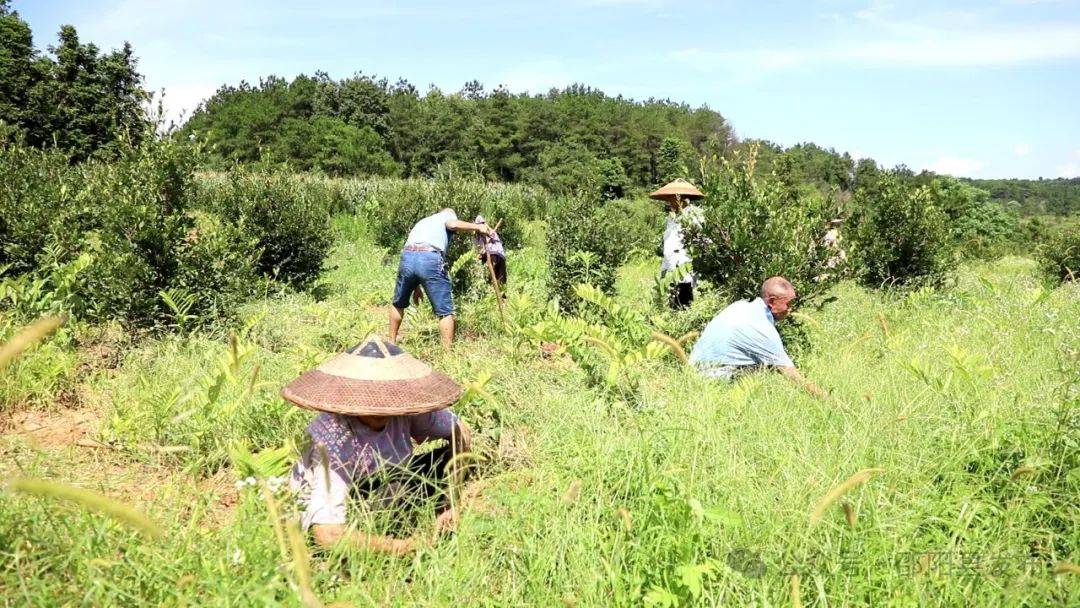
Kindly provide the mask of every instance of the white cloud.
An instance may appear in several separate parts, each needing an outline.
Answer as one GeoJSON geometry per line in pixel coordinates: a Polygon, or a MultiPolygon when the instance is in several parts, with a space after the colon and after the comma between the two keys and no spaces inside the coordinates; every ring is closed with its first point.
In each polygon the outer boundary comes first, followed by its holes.
{"type": "Polygon", "coordinates": [[[1031,150],[1031,146],[1026,143],[1018,143],[1014,148],[1014,154],[1017,156],[1026,156],[1030,154],[1031,150]]]}
{"type": "Polygon", "coordinates": [[[793,48],[728,51],[710,51],[694,48],[672,51],[668,56],[703,71],[711,71],[719,69],[765,71],[772,71],[818,64],[843,64],[874,67],[887,65],[917,67],[995,67],[1051,60],[1080,58],[1080,25],[1067,24],[1040,28],[988,31],[951,34],[941,30],[902,40],[852,40],[823,47],[804,49],[793,48]]]}
{"type": "Polygon", "coordinates": [[[156,110],[158,98],[162,98],[164,126],[168,126],[170,122],[178,124],[190,117],[193,112],[198,106],[200,102],[212,96],[219,86],[219,83],[196,83],[184,85],[165,86],[163,98],[160,91],[155,91],[153,109],[156,110]]]}
{"type": "Polygon", "coordinates": [[[847,65],[869,67],[896,66],[905,67],[996,67],[1065,59],[1080,59],[1080,22],[1067,20],[1030,24],[987,21],[987,13],[947,10],[921,15],[917,21],[911,19],[889,2],[877,0],[850,15],[833,15],[837,28],[830,39],[796,47],[773,47],[731,50],[694,48],[672,51],[668,56],[703,71],[723,70],[747,73],[775,71],[813,65],[847,65]]]}
{"type": "Polygon", "coordinates": [[[1056,166],[1058,177],[1069,178],[1080,177],[1080,149],[1073,151],[1070,157],[1062,164],[1056,166]]]}
{"type": "Polygon", "coordinates": [[[522,64],[506,72],[499,77],[498,82],[514,92],[546,93],[551,87],[561,87],[572,83],[573,79],[567,71],[561,61],[555,60],[540,60],[522,64]]]}
{"type": "Polygon", "coordinates": [[[956,176],[970,176],[979,173],[984,166],[982,162],[974,159],[961,157],[949,156],[942,156],[927,168],[931,171],[940,174],[956,176]]]}

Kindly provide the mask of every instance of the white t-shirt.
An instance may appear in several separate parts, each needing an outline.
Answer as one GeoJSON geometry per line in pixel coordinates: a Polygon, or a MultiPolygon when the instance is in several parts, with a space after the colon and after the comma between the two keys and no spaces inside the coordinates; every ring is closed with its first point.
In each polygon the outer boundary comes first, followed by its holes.
{"type": "MultiPolygon", "coordinates": [[[[678,214],[669,212],[663,236],[663,257],[661,265],[661,272],[671,271],[685,264],[690,264],[691,260],[683,241],[683,228],[685,224],[701,225],[704,220],[701,209],[697,207],[688,205],[678,214]]],[[[692,274],[688,273],[682,282],[693,282],[692,274]]]]}
{"type": "Polygon", "coordinates": [[[451,208],[421,219],[413,226],[406,240],[405,245],[418,245],[425,244],[435,248],[444,253],[448,251],[448,245],[450,236],[445,224],[450,221],[459,219],[451,208]]]}

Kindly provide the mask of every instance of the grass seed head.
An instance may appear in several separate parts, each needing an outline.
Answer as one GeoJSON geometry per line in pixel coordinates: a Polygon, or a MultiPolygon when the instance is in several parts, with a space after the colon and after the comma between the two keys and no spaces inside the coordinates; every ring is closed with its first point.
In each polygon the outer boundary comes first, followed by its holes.
{"type": "Polygon", "coordinates": [[[884,472],[884,469],[878,468],[868,468],[860,471],[851,476],[828,492],[818,503],[811,514],[809,520],[811,524],[817,523],[832,504],[847,492],[856,487],[864,483],[874,475],[884,472]]]}
{"type": "Polygon", "coordinates": [[[53,332],[66,321],[66,315],[62,316],[52,316],[42,318],[21,330],[7,342],[0,346],[0,370],[4,369],[17,357],[23,352],[53,332]]]}
{"type": "Polygon", "coordinates": [[[8,482],[8,488],[14,491],[36,496],[71,501],[86,509],[99,512],[152,538],[161,538],[165,532],[158,524],[136,509],[124,503],[88,490],[42,479],[24,478],[16,478],[8,482]]]}
{"type": "Polygon", "coordinates": [[[580,479],[575,479],[570,484],[562,497],[563,502],[568,504],[576,501],[580,494],[582,483],[580,479]]]}

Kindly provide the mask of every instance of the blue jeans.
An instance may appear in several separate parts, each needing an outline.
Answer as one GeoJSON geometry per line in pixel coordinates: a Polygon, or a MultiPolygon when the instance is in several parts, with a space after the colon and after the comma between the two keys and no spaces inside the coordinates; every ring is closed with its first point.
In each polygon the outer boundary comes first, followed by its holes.
{"type": "Polygon", "coordinates": [[[436,317],[441,318],[454,314],[452,286],[442,254],[436,251],[402,251],[392,305],[402,311],[408,307],[410,297],[418,285],[422,285],[436,317]]]}

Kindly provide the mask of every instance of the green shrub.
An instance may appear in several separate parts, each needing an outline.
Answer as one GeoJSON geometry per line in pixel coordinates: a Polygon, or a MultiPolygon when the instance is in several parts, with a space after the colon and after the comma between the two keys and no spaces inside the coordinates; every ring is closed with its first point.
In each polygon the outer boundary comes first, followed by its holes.
{"type": "Polygon", "coordinates": [[[950,236],[961,254],[966,257],[989,258],[1003,255],[1018,237],[1018,218],[1006,210],[1001,204],[991,201],[988,192],[952,178],[941,177],[931,181],[930,190],[936,206],[946,214],[950,236]]]}
{"type": "Polygon", "coordinates": [[[850,223],[853,246],[849,252],[859,276],[869,286],[926,284],[939,282],[955,264],[955,242],[949,233],[948,216],[937,205],[930,189],[903,179],[894,172],[887,172],[871,185],[858,188],[852,200],[853,212],[850,223]]]}
{"type": "Polygon", "coordinates": [[[37,265],[37,258],[50,242],[50,227],[61,210],[74,204],[70,197],[78,190],[75,172],[71,170],[69,159],[63,154],[53,151],[42,151],[20,145],[0,142],[0,178],[4,184],[0,191],[0,265],[9,264],[9,273],[16,274],[34,269],[37,265]]]}
{"type": "Polygon", "coordinates": [[[605,207],[598,205],[594,199],[581,195],[575,197],[565,198],[553,203],[548,220],[548,238],[549,292],[566,311],[576,309],[578,299],[574,290],[578,284],[590,284],[609,294],[613,292],[618,268],[628,257],[629,252],[625,247],[617,224],[610,221],[610,216],[605,207]]]}
{"type": "Polygon", "coordinates": [[[1070,224],[1066,224],[1051,236],[1047,240],[1037,251],[1037,256],[1044,271],[1051,277],[1060,281],[1070,280],[1075,282],[1080,276],[1080,221],[1070,224]]]}
{"type": "Polygon", "coordinates": [[[831,215],[828,203],[817,194],[802,192],[789,186],[777,175],[754,178],[755,157],[753,151],[745,160],[721,161],[717,171],[705,171],[701,186],[705,197],[699,204],[703,212],[703,221],[699,224],[688,223],[684,228],[686,244],[691,254],[695,274],[733,297],[756,297],[763,279],[781,274],[794,284],[803,302],[821,293],[839,277],[842,269],[828,269],[827,264],[833,253],[822,241],[831,215]]]}
{"type": "Polygon", "coordinates": [[[80,276],[80,288],[86,307],[81,314],[91,318],[118,318],[139,325],[151,325],[164,311],[159,293],[169,288],[178,271],[177,251],[194,224],[186,212],[193,176],[194,154],[186,147],[168,142],[149,142],[127,150],[114,162],[88,162],[76,167],[81,183],[70,204],[59,210],[50,236],[66,253],[88,252],[92,259],[91,265],[80,276]]]}
{"type": "Polygon", "coordinates": [[[617,199],[605,203],[602,208],[606,220],[611,226],[611,232],[621,248],[631,256],[635,251],[653,254],[661,244],[664,225],[666,217],[664,203],[642,197],[641,199],[617,199]]]}
{"type": "Polygon", "coordinates": [[[309,287],[318,276],[332,243],[332,232],[330,226],[330,210],[334,200],[330,189],[318,181],[302,178],[281,170],[258,171],[237,167],[219,179],[207,181],[200,190],[200,206],[240,225],[244,231],[255,238],[259,252],[257,268],[266,275],[300,288],[309,287]]]}
{"type": "MultiPolygon", "coordinates": [[[[230,316],[241,304],[259,292],[260,285],[265,283],[265,279],[260,279],[257,266],[259,252],[256,238],[245,231],[241,225],[223,221],[219,216],[205,212],[195,212],[195,226],[181,244],[177,252],[179,270],[170,287],[191,301],[188,313],[200,318],[211,319],[230,316]]],[[[176,311],[171,309],[175,322],[176,311]]]]}
{"type": "Polygon", "coordinates": [[[212,228],[197,221],[192,212],[196,151],[180,142],[147,140],[138,146],[118,150],[118,156],[109,162],[95,160],[73,165],[64,155],[27,149],[15,144],[0,146],[0,179],[8,186],[0,190],[0,254],[8,302],[29,315],[45,308],[67,311],[87,320],[118,319],[129,325],[145,327],[176,320],[176,297],[185,304],[183,316],[205,322],[228,314],[231,308],[251,294],[254,286],[250,269],[257,241],[245,235],[246,224],[212,228]]]}

